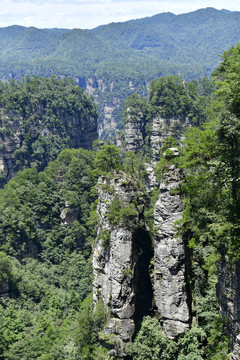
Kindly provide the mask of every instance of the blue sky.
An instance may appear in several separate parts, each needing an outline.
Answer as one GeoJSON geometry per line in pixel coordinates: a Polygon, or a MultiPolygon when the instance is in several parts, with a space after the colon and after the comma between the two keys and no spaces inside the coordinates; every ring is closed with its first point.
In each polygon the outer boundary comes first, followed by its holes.
{"type": "Polygon", "coordinates": [[[73,28],[90,29],[103,24],[107,24],[111,22],[120,22],[132,19],[141,18],[168,11],[177,14],[190,12],[201,8],[212,7],[219,9],[225,8],[229,10],[240,11],[240,4],[239,0],[230,0],[226,1],[218,0],[184,0],[173,0],[169,1],[163,0],[148,1],[136,0],[40,0],[0,0],[0,27],[12,25],[34,26],[40,28],[73,28]]]}

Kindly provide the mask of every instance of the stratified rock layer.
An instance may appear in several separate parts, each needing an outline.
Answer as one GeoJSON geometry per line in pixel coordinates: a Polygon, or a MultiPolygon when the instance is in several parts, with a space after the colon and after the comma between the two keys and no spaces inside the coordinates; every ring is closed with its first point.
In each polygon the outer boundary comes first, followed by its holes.
{"type": "Polygon", "coordinates": [[[187,298],[185,282],[185,256],[184,245],[182,239],[176,235],[175,222],[182,218],[182,202],[178,194],[172,194],[172,190],[178,186],[180,180],[179,171],[173,165],[164,176],[160,185],[160,194],[155,206],[154,215],[155,238],[154,239],[154,257],[155,261],[154,270],[154,287],[155,303],[159,314],[163,323],[163,326],[167,335],[172,338],[186,331],[189,325],[189,311],[187,303],[187,298]]]}
{"type": "Polygon", "coordinates": [[[140,110],[137,114],[131,114],[132,110],[131,108],[128,108],[126,112],[127,112],[127,119],[126,124],[124,129],[125,139],[125,143],[126,151],[132,151],[136,153],[141,151],[144,144],[144,126],[145,126],[143,113],[140,110]]]}

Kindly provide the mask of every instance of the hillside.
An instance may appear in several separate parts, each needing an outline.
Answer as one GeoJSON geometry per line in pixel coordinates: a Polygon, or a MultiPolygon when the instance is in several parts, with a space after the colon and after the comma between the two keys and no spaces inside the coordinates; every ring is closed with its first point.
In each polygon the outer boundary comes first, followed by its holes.
{"type": "Polygon", "coordinates": [[[171,13],[164,13],[156,15],[152,17],[120,23],[106,25],[93,30],[94,33],[102,38],[114,41],[114,37],[117,44],[121,45],[121,41],[130,48],[136,50],[143,55],[155,57],[153,58],[173,62],[176,66],[189,64],[201,67],[203,71],[211,73],[216,66],[218,61],[217,56],[230,46],[229,41],[235,43],[239,40],[240,26],[240,14],[236,12],[229,12],[221,11],[211,8],[206,8],[191,13],[180,15],[175,15],[171,13]]]}
{"type": "MultiPolygon", "coordinates": [[[[30,168],[20,171],[0,191],[0,360],[7,360],[121,360],[188,360],[238,360],[240,356],[239,338],[240,290],[239,286],[240,270],[239,224],[240,212],[240,114],[239,83],[240,43],[224,53],[222,62],[213,73],[213,84],[206,79],[187,83],[178,76],[162,77],[150,83],[148,100],[135,94],[128,97],[124,111],[125,137],[121,150],[113,145],[95,142],[95,151],[84,149],[65,149],[40,172],[31,161],[37,154],[28,153],[30,168]]],[[[64,105],[63,98],[70,100],[75,89],[82,100],[83,93],[69,80],[41,79],[37,77],[24,83],[6,85],[1,101],[24,110],[21,96],[26,86],[36,88],[35,84],[42,84],[42,88],[50,87],[52,98],[64,105]],[[11,92],[9,86],[20,91],[11,92]]],[[[48,109],[50,113],[44,128],[55,119],[51,102],[48,109]]],[[[40,94],[32,91],[28,104],[40,94]]]]}
{"type": "Polygon", "coordinates": [[[240,13],[206,8],[186,14],[176,15],[169,13],[164,13],[143,19],[111,24],[98,27],[92,30],[45,29],[27,28],[20,26],[12,26],[0,29],[0,75],[2,79],[17,78],[27,75],[49,76],[53,74],[60,76],[74,77],[79,86],[86,89],[89,94],[93,94],[98,104],[100,114],[99,125],[100,136],[104,138],[114,135],[115,129],[123,129],[122,112],[124,98],[134,92],[147,97],[147,89],[151,79],[172,74],[178,74],[186,80],[210,75],[219,62],[219,56],[224,50],[237,43],[240,37],[240,13]]]}

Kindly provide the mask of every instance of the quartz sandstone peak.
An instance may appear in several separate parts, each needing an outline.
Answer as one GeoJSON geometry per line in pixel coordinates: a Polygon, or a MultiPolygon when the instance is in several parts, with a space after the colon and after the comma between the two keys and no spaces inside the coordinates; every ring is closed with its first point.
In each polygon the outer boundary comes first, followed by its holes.
{"type": "Polygon", "coordinates": [[[160,185],[160,195],[155,205],[154,216],[155,237],[154,238],[154,291],[156,307],[162,321],[164,329],[167,335],[172,338],[186,331],[189,326],[189,312],[185,282],[185,262],[186,260],[183,240],[177,234],[175,227],[175,222],[181,219],[183,207],[180,196],[171,192],[179,185],[180,177],[179,170],[175,166],[171,166],[162,178],[160,185]]]}
{"type": "MultiPolygon", "coordinates": [[[[97,209],[99,220],[93,258],[94,278],[94,304],[102,300],[109,315],[105,330],[105,335],[114,334],[118,344],[118,350],[115,345],[115,356],[124,357],[124,343],[131,342],[135,331],[136,322],[142,320],[143,316],[156,314],[163,326],[165,332],[169,338],[174,338],[188,329],[190,319],[186,289],[185,265],[186,259],[184,245],[182,239],[177,236],[174,223],[182,217],[182,203],[178,195],[171,192],[178,186],[180,179],[180,171],[171,165],[160,184],[160,194],[155,205],[154,216],[155,237],[151,239],[145,225],[144,214],[144,196],[139,196],[136,204],[136,192],[129,176],[123,173],[109,177],[101,177],[99,181],[99,195],[97,209]],[[136,213],[126,219],[119,219],[112,224],[109,220],[109,213],[111,205],[117,197],[120,207],[127,209],[134,201],[136,205],[136,213]],[[154,261],[154,268],[151,276],[149,268],[154,261]]],[[[151,192],[156,184],[151,166],[148,165],[146,173],[149,181],[145,183],[145,188],[142,192],[151,192]]]]}
{"type": "MultiPolygon", "coordinates": [[[[99,181],[99,197],[97,211],[99,218],[99,222],[93,258],[94,280],[94,291],[93,296],[95,304],[100,300],[104,302],[109,318],[105,328],[105,334],[115,334],[122,349],[125,342],[131,341],[135,330],[136,302],[138,287],[137,281],[138,275],[138,255],[136,249],[136,241],[141,242],[142,233],[136,229],[142,226],[141,219],[143,208],[143,204],[139,201],[136,212],[123,221],[121,219],[116,223],[111,223],[108,216],[109,212],[109,208],[117,197],[121,208],[126,209],[132,204],[136,196],[134,187],[124,173],[111,177],[111,179],[102,177],[99,181]]],[[[123,349],[118,351],[118,356],[123,356],[123,349]]]]}
{"type": "Polygon", "coordinates": [[[126,112],[127,114],[126,124],[124,130],[125,139],[126,145],[126,151],[140,152],[144,144],[144,126],[145,126],[143,113],[139,109],[139,112],[134,117],[131,113],[131,108],[127,108],[126,112]]]}

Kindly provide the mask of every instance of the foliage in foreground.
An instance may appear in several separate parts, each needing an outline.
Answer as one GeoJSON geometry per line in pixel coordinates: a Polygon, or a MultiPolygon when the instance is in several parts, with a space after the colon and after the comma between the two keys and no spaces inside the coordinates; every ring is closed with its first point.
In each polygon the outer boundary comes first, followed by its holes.
{"type": "Polygon", "coordinates": [[[208,338],[204,328],[196,324],[193,325],[183,336],[176,340],[171,340],[166,336],[162,327],[157,319],[147,316],[143,320],[141,327],[133,343],[127,346],[127,353],[132,356],[133,360],[184,360],[189,359],[200,360],[204,359],[225,360],[228,353],[228,341],[227,337],[223,338],[221,333],[222,327],[222,322],[219,316],[216,318],[215,323],[210,336],[208,338]],[[203,347],[203,342],[206,345],[203,347]]]}
{"type": "Polygon", "coordinates": [[[0,359],[7,359],[76,359],[83,353],[89,354],[85,359],[91,359],[94,349],[97,345],[97,332],[105,316],[102,310],[98,313],[92,314],[92,302],[90,294],[92,290],[92,269],[91,246],[94,229],[88,225],[90,206],[94,199],[91,195],[91,187],[95,185],[95,178],[92,174],[94,153],[81,149],[64,150],[54,162],[50,163],[44,172],[38,173],[36,169],[28,169],[21,172],[0,191],[1,234],[0,243],[1,248],[0,257],[1,281],[6,280],[9,284],[10,300],[1,299],[0,310],[0,359]],[[82,335],[82,331],[87,331],[89,338],[82,335]],[[89,327],[89,334],[86,326],[87,322],[89,327]]]}

